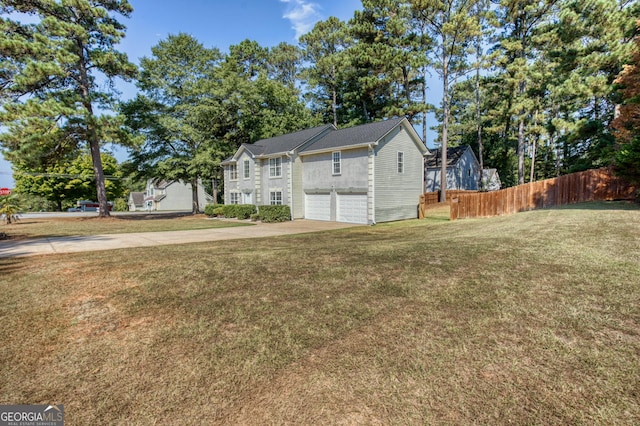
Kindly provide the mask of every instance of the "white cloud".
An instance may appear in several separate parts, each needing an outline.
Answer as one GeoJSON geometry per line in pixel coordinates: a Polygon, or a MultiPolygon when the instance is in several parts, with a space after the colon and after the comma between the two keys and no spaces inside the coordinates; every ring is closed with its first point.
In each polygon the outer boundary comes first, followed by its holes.
{"type": "Polygon", "coordinates": [[[287,3],[287,8],[283,18],[287,19],[291,22],[292,26],[296,33],[295,37],[298,38],[312,29],[316,22],[320,20],[322,17],[320,13],[321,7],[318,3],[306,0],[279,0],[283,3],[287,3]]]}

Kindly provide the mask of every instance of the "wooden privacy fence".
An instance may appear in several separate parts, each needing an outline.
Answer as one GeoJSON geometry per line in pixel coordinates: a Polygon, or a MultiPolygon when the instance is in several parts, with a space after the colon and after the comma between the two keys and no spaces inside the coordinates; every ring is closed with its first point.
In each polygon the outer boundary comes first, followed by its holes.
{"type": "MultiPolygon", "coordinates": [[[[440,194],[439,190],[434,192],[427,192],[420,195],[419,206],[419,218],[422,219],[425,217],[427,208],[441,205],[439,200],[440,194]]],[[[478,191],[454,190],[447,190],[446,195],[447,199],[447,203],[450,203],[452,199],[456,198],[463,194],[474,194],[478,191]]]]}
{"type": "MultiPolygon", "coordinates": [[[[462,218],[488,217],[511,214],[530,210],[583,202],[609,200],[632,199],[637,189],[613,175],[609,168],[601,168],[562,176],[557,178],[534,182],[498,191],[486,192],[447,190],[447,202],[451,205],[450,214],[451,220],[462,218]]],[[[419,203],[419,217],[424,218],[427,208],[439,205],[439,192],[429,192],[421,195],[419,203]]]]}
{"type": "Polygon", "coordinates": [[[534,182],[493,192],[480,192],[472,194],[459,194],[451,200],[450,216],[451,220],[464,218],[489,217],[511,214],[524,211],[590,201],[632,199],[636,189],[613,175],[610,169],[602,168],[561,176],[557,178],[534,182]]]}

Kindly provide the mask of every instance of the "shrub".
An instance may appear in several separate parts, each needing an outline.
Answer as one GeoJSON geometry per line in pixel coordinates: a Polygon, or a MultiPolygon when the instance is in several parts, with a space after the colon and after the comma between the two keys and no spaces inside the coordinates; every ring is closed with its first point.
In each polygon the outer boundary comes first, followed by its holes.
{"type": "Polygon", "coordinates": [[[236,205],[235,212],[235,217],[239,219],[249,219],[251,215],[257,212],[257,209],[255,205],[236,205]]]}
{"type": "Polygon", "coordinates": [[[258,207],[259,216],[261,221],[266,223],[275,222],[282,222],[291,220],[291,214],[290,209],[288,205],[264,205],[258,207]]]}
{"type": "Polygon", "coordinates": [[[123,198],[116,198],[114,202],[113,210],[118,212],[122,212],[129,211],[129,207],[127,201],[123,198]]]}
{"type": "Polygon", "coordinates": [[[230,204],[224,205],[216,204],[212,204],[205,207],[205,214],[212,216],[223,216],[227,218],[249,219],[251,215],[256,213],[257,209],[255,205],[242,205],[230,204]]]}
{"type": "Polygon", "coordinates": [[[204,210],[204,214],[210,217],[213,217],[218,216],[223,214],[221,208],[225,206],[224,205],[216,204],[207,204],[204,210]]]}
{"type": "Polygon", "coordinates": [[[254,222],[258,221],[260,219],[260,215],[257,213],[255,213],[251,215],[250,218],[251,221],[254,222]]]}
{"type": "Polygon", "coordinates": [[[237,210],[237,206],[239,205],[230,204],[228,205],[224,205],[222,206],[223,216],[227,218],[235,218],[237,214],[236,212],[237,210]]]}

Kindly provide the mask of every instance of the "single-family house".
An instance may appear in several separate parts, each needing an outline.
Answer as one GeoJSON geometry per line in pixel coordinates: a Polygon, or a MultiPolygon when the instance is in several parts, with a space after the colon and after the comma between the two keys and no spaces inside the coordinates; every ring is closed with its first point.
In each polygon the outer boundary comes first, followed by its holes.
{"type": "Polygon", "coordinates": [[[128,205],[129,211],[140,211],[144,210],[145,205],[144,200],[145,196],[145,192],[130,192],[129,196],[128,205]]]}
{"type": "Polygon", "coordinates": [[[293,219],[309,219],[369,224],[417,217],[417,202],[423,189],[424,169],[424,157],[428,150],[406,118],[397,118],[339,130],[331,124],[242,145],[232,157],[223,162],[225,187],[224,196],[225,204],[285,204],[290,206],[293,219]]]}
{"type": "Polygon", "coordinates": [[[496,191],[501,189],[501,181],[497,169],[493,168],[488,169],[482,169],[482,190],[487,191],[496,191]]]}
{"type": "MultiPolygon", "coordinates": [[[[146,185],[145,193],[135,192],[131,193],[129,199],[129,211],[191,211],[193,199],[192,190],[192,185],[178,180],[148,179],[146,185]],[[142,193],[142,206],[138,203],[142,193]]],[[[208,202],[213,202],[212,197],[206,193],[201,182],[198,182],[198,195],[199,209],[202,211],[208,202]]]]}
{"type": "MultiPolygon", "coordinates": [[[[457,147],[447,148],[447,169],[446,176],[448,190],[478,190],[478,185],[481,172],[479,163],[471,147],[467,145],[457,147]]],[[[435,149],[431,154],[426,157],[425,166],[425,192],[434,192],[440,190],[441,178],[441,166],[442,162],[441,153],[441,149],[435,149]]]]}

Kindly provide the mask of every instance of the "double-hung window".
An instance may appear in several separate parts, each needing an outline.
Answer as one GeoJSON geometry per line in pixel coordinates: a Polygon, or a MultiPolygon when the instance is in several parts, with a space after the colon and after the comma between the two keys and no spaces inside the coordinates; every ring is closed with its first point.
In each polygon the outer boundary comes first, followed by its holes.
{"type": "Polygon", "coordinates": [[[398,174],[403,174],[404,172],[404,153],[402,152],[397,152],[397,170],[398,174]]]}
{"type": "Polygon", "coordinates": [[[234,164],[229,166],[229,179],[232,180],[237,180],[238,178],[237,166],[234,164]]]}
{"type": "Polygon", "coordinates": [[[280,191],[271,191],[270,194],[270,204],[273,205],[282,205],[282,192],[280,191]]]}
{"type": "Polygon", "coordinates": [[[239,204],[240,202],[240,193],[236,192],[231,192],[230,195],[230,204],[239,204]]]}
{"type": "Polygon", "coordinates": [[[340,175],[341,173],[341,152],[333,152],[332,155],[332,174],[335,175],[340,175]]]}
{"type": "Polygon", "coordinates": [[[243,175],[244,179],[249,179],[250,175],[250,161],[248,160],[244,160],[243,165],[243,175]]]}
{"type": "Polygon", "coordinates": [[[269,176],[272,177],[281,177],[282,175],[282,160],[279,156],[278,158],[273,158],[269,159],[269,176]]]}

